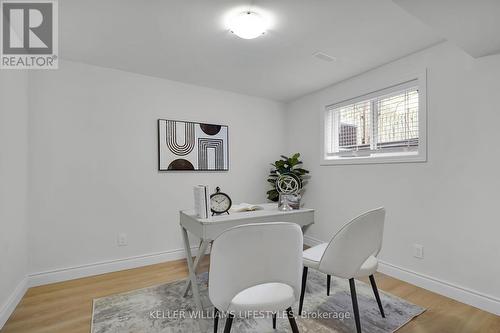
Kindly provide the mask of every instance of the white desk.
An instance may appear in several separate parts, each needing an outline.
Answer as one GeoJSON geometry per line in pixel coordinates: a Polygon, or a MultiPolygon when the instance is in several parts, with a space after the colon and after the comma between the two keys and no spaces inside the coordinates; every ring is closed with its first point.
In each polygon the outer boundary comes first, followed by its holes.
{"type": "Polygon", "coordinates": [[[203,258],[210,242],[227,229],[240,225],[252,223],[277,222],[288,222],[295,223],[302,227],[309,225],[314,223],[314,209],[303,209],[288,211],[279,211],[275,202],[270,204],[259,204],[265,209],[249,212],[231,212],[230,215],[222,215],[216,216],[206,219],[201,219],[196,216],[194,210],[180,211],[180,222],[186,256],[189,272],[189,279],[186,283],[184,291],[184,296],[186,296],[191,286],[193,295],[196,305],[200,311],[203,310],[198,288],[196,274],[196,269],[203,258]],[[200,244],[197,257],[193,262],[187,230],[200,239],[200,244]]]}

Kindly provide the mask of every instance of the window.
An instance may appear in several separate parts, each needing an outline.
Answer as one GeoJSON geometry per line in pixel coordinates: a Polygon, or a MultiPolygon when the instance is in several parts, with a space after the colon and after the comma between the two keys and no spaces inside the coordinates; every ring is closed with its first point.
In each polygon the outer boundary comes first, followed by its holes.
{"type": "Polygon", "coordinates": [[[324,139],[323,164],[369,163],[392,162],[425,161],[425,89],[418,78],[383,90],[329,106],[326,109],[324,120],[324,139]]]}

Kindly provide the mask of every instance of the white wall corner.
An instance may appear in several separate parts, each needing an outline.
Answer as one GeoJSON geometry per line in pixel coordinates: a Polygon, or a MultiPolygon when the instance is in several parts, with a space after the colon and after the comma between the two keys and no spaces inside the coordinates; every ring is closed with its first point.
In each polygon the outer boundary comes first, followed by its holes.
{"type": "Polygon", "coordinates": [[[0,311],[0,328],[1,330],[25,294],[28,288],[28,280],[25,276],[17,286],[6,302],[2,307],[0,311]]]}

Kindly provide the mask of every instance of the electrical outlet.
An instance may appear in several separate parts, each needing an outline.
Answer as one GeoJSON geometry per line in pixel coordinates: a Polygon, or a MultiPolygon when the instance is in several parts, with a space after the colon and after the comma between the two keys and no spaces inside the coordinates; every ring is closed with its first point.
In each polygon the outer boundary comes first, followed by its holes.
{"type": "Polygon", "coordinates": [[[119,233],[117,239],[117,245],[120,246],[127,246],[128,244],[128,238],[126,233],[119,233]]]}
{"type": "Polygon", "coordinates": [[[424,258],[424,249],[423,245],[418,244],[414,244],[413,247],[413,255],[415,258],[422,259],[424,258]]]}

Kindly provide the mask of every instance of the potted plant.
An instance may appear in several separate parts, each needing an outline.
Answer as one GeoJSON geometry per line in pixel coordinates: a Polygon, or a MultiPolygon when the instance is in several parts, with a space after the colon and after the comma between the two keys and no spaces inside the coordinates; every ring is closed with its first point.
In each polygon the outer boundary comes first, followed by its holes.
{"type": "Polygon", "coordinates": [[[276,161],[272,163],[273,169],[271,170],[267,180],[272,187],[267,193],[267,199],[276,203],[279,199],[279,193],[276,187],[276,182],[280,176],[285,175],[289,175],[295,178],[299,181],[300,187],[300,191],[307,182],[307,174],[310,172],[300,166],[304,163],[299,160],[300,156],[300,153],[296,153],[289,157],[281,155],[281,159],[276,161]]]}

